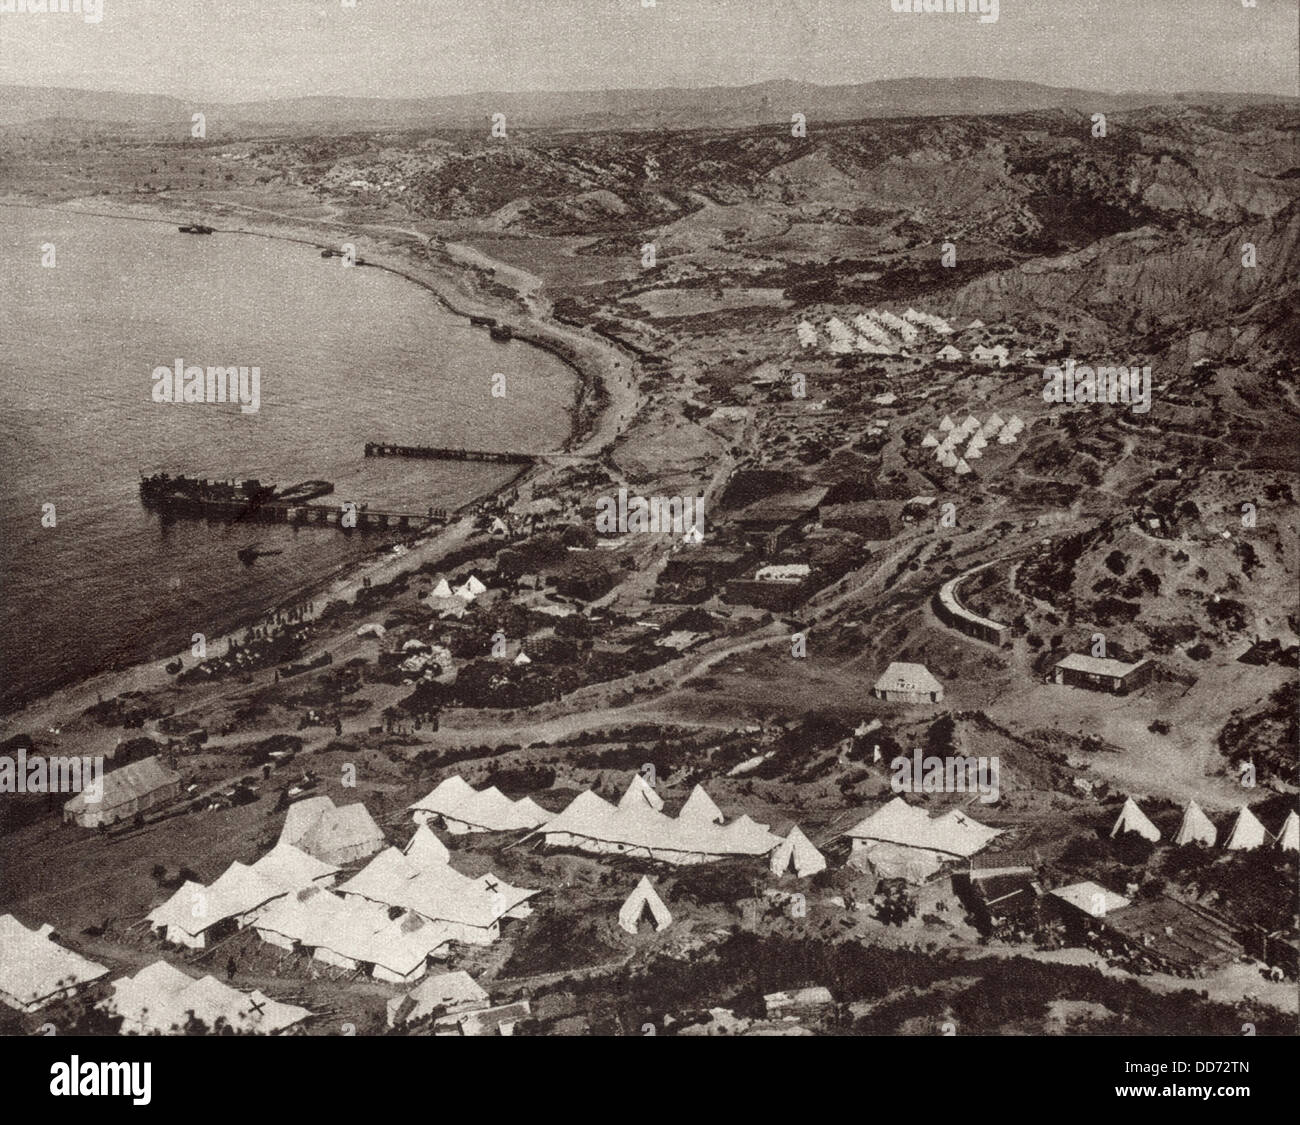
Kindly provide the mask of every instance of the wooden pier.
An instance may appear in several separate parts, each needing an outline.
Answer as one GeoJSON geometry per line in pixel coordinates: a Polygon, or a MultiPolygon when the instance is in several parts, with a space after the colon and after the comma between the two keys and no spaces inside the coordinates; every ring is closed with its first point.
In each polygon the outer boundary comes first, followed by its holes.
{"type": "Polygon", "coordinates": [[[400,445],[382,442],[367,442],[363,450],[366,457],[397,457],[432,460],[471,461],[525,465],[533,464],[540,459],[538,455],[518,452],[473,450],[454,448],[400,445]]]}
{"type": "Polygon", "coordinates": [[[272,500],[259,503],[233,499],[190,499],[184,502],[149,505],[167,516],[178,518],[203,519],[227,522],[262,522],[306,526],[331,526],[341,530],[380,531],[418,531],[448,522],[450,514],[444,509],[431,509],[425,514],[372,509],[359,503],[351,506],[285,502],[272,500]]]}

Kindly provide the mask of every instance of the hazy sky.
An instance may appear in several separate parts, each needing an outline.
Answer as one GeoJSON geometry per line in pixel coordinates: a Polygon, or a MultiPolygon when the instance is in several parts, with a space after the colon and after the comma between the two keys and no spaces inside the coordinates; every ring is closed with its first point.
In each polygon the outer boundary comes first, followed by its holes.
{"type": "Polygon", "coordinates": [[[359,0],[349,9],[339,0],[103,0],[103,20],[93,25],[72,14],[0,13],[0,83],[63,86],[229,100],[317,94],[424,96],[448,93],[744,84],[778,77],[830,84],[909,76],[985,76],[1110,91],[1195,90],[1299,94],[1300,0],[1259,0],[1256,9],[1243,8],[1241,0],[1000,0],[998,22],[984,25],[972,14],[894,14],[889,0],[657,0],[652,8],[639,0],[359,0]]]}

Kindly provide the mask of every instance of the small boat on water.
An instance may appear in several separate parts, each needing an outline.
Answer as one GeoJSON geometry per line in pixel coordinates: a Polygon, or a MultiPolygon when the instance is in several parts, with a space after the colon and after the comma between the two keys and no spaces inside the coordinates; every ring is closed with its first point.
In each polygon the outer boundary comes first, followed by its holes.
{"type": "Polygon", "coordinates": [[[183,233],[201,235],[209,235],[215,232],[215,228],[206,225],[194,223],[196,224],[182,225],[178,227],[179,232],[183,233]]]}
{"type": "Polygon", "coordinates": [[[331,482],[322,480],[310,480],[278,490],[275,494],[274,499],[280,501],[304,502],[334,492],[334,486],[331,482]]]}

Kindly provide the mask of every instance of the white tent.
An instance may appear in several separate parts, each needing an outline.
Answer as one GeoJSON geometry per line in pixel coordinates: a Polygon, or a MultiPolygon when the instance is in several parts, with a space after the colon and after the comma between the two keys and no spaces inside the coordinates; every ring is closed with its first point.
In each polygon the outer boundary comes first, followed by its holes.
{"type": "Polygon", "coordinates": [[[1247,807],[1243,805],[1234,824],[1228,841],[1225,846],[1229,850],[1249,850],[1259,847],[1266,842],[1268,835],[1262,824],[1247,807]]]}
{"type": "Polygon", "coordinates": [[[1160,839],[1160,832],[1141,810],[1132,798],[1128,797],[1110,835],[1114,838],[1122,833],[1135,832],[1152,843],[1160,839]]]}
{"type": "Polygon", "coordinates": [[[788,835],[771,853],[769,865],[772,873],[779,876],[786,874],[792,867],[795,875],[801,878],[809,877],[825,869],[827,865],[824,857],[807,838],[797,825],[792,827],[788,835]]]}
{"type": "Polygon", "coordinates": [[[351,863],[370,855],[384,846],[384,834],[361,802],[336,807],[328,796],[318,796],[290,805],[280,837],[280,842],[290,844],[328,864],[339,865],[351,863]]]}
{"type": "Polygon", "coordinates": [[[275,1001],[256,990],[247,994],[209,976],[196,979],[160,959],[131,975],[112,981],[113,995],[99,1004],[100,1009],[122,1016],[122,1033],[149,1034],[182,1034],[191,1016],[213,1029],[222,1024],[238,1034],[274,1034],[302,1021],[311,1015],[308,1009],[275,1001]]]}
{"type": "Polygon", "coordinates": [[[10,914],[0,917],[0,1002],[20,1011],[31,1012],[108,974],[107,968],[55,943],[50,936],[54,928],[47,923],[36,930],[30,930],[10,914]]]}
{"type": "Polygon", "coordinates": [[[1194,799],[1186,807],[1180,827],[1174,841],[1175,845],[1180,846],[1195,842],[1211,847],[1215,844],[1218,831],[1194,799]]]}
{"type": "Polygon", "coordinates": [[[471,602],[477,597],[479,593],[483,592],[483,588],[477,589],[473,588],[476,586],[483,587],[471,574],[469,579],[460,586],[456,587],[453,592],[454,596],[461,599],[466,602],[471,602]]]}
{"type": "Polygon", "coordinates": [[[451,940],[489,945],[499,936],[501,918],[519,919],[532,913],[528,900],[541,892],[533,889],[515,887],[489,872],[476,878],[463,875],[448,864],[423,868],[393,847],[381,853],[356,875],[336,889],[346,899],[361,899],[411,912],[433,923],[440,923],[451,940]]]}
{"type": "Polygon", "coordinates": [[[927,432],[921,442],[922,447],[927,448],[933,448],[939,445],[938,439],[934,437],[932,433],[927,432]]]}
{"type": "Polygon", "coordinates": [[[966,475],[972,472],[971,468],[964,458],[959,460],[955,467],[955,472],[959,475],[966,475]]]}
{"type": "Polygon", "coordinates": [[[950,416],[945,415],[938,427],[942,432],[951,432],[954,428],[954,424],[950,416]]]}
{"type": "Polygon", "coordinates": [[[656,931],[661,931],[672,923],[672,915],[645,875],[640,881],[619,910],[618,920],[620,927],[630,934],[635,934],[647,910],[656,931]]]}
{"type": "Polygon", "coordinates": [[[684,823],[698,823],[721,824],[725,819],[723,813],[703,788],[697,783],[678,814],[678,821],[684,823]]]}
{"type": "Polygon", "coordinates": [[[964,452],[964,459],[970,460],[975,459],[982,459],[982,454],[981,449],[972,442],[964,452]]]}
{"type": "Polygon", "coordinates": [[[882,877],[900,877],[912,882],[923,882],[944,863],[956,858],[968,858],[987,846],[1001,831],[981,824],[955,809],[932,819],[923,807],[909,805],[899,796],[846,832],[853,842],[850,864],[864,870],[869,867],[882,877]]]}
{"type": "Polygon", "coordinates": [[[338,872],[338,867],[324,862],[289,844],[280,842],[252,865],[252,870],[260,876],[288,892],[294,892],[313,885],[327,886],[332,883],[338,872]]]}
{"type": "Polygon", "coordinates": [[[490,1004],[489,994],[483,989],[463,970],[430,976],[412,991],[389,1000],[387,1006],[387,1021],[390,1028],[434,1015],[447,1015],[486,1008],[490,1004]]]}
{"type": "Polygon", "coordinates": [[[477,792],[457,774],[446,778],[426,796],[408,806],[416,823],[422,823],[432,816],[440,816],[447,830],[456,836],[474,832],[507,832],[535,828],[544,822],[549,815],[528,798],[512,801],[493,786],[477,792]]]}
{"type": "Polygon", "coordinates": [[[727,855],[767,855],[781,840],[743,815],[725,827],[696,816],[672,818],[643,803],[615,807],[589,790],[578,794],[565,810],[541,827],[547,847],[571,848],[604,854],[613,853],[652,859],[675,864],[711,863],[727,855]]]}
{"type": "Polygon", "coordinates": [[[409,861],[421,868],[435,867],[450,863],[450,851],[424,822],[418,825],[414,834],[403,853],[409,861]]]}
{"type": "Polygon", "coordinates": [[[454,596],[451,586],[445,577],[440,580],[429,596],[436,598],[449,598],[454,596]]]}
{"type": "Polygon", "coordinates": [[[648,806],[656,811],[661,811],[664,804],[663,800],[647,782],[640,773],[635,773],[627,789],[617,805],[621,809],[648,806]]]}
{"type": "Polygon", "coordinates": [[[1277,845],[1281,850],[1300,851],[1300,818],[1294,810],[1289,813],[1280,830],[1277,837],[1277,845]]]}
{"type": "Polygon", "coordinates": [[[517,666],[527,665],[532,663],[532,661],[522,649],[513,660],[513,664],[517,666]]]}
{"type": "Polygon", "coordinates": [[[855,343],[856,335],[847,325],[836,317],[832,317],[824,327],[830,337],[829,350],[837,354],[846,354],[852,351],[855,343]]]}

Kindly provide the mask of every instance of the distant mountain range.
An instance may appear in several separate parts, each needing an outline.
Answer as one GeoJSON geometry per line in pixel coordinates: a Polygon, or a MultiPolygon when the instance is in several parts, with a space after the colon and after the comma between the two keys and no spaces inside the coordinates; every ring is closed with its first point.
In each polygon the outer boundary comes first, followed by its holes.
{"type": "Polygon", "coordinates": [[[423,98],[304,97],[229,103],[171,97],[23,86],[0,86],[0,126],[90,124],[149,132],[188,128],[193,112],[204,112],[211,135],[293,132],[337,132],[357,129],[488,128],[494,113],[505,113],[508,127],[559,129],[622,130],[724,128],[788,123],[796,111],[813,121],[844,121],[875,117],[1000,114],[1059,108],[1107,112],[1164,104],[1242,105],[1300,101],[1282,96],[1191,92],[1175,94],[1137,93],[1109,94],[1023,82],[976,78],[938,79],[910,78],[831,87],[779,79],[750,86],[521,93],[481,93],[423,98]]]}

